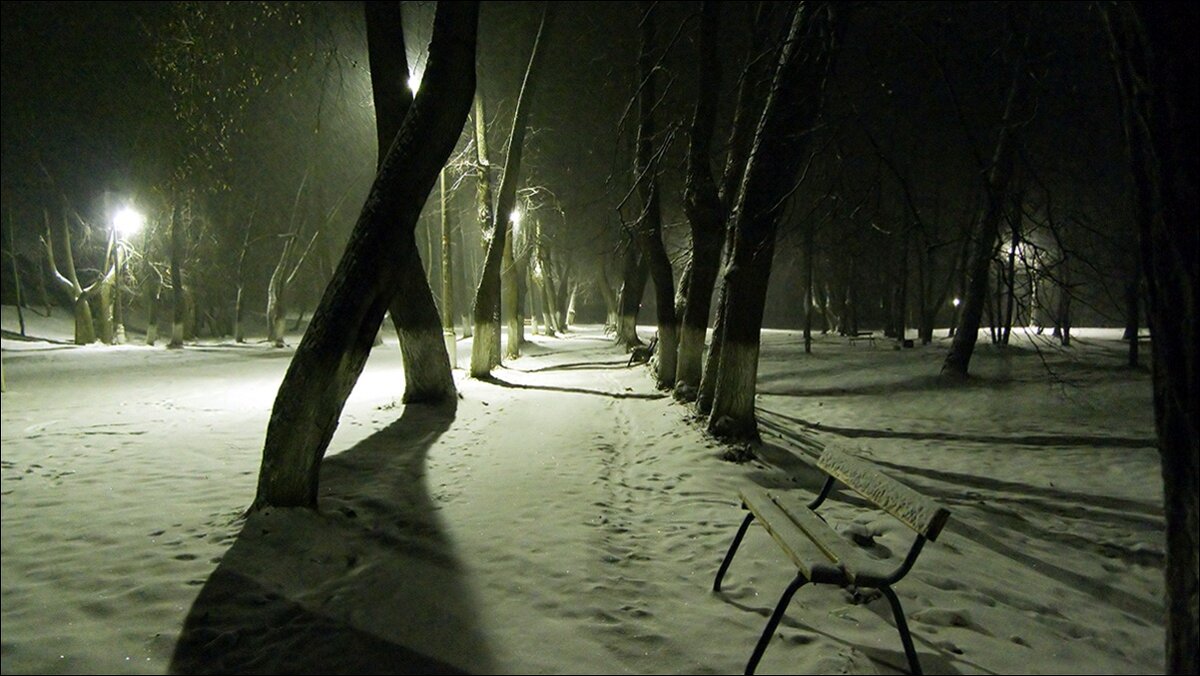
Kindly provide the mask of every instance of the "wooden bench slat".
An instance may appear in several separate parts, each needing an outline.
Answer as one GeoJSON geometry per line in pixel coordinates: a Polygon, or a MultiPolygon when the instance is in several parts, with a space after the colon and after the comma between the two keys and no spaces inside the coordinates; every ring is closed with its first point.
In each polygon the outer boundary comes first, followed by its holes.
{"type": "Polygon", "coordinates": [[[885,475],[866,462],[855,457],[833,445],[828,445],[819,460],[817,466],[865,497],[912,529],[930,540],[935,540],[949,518],[949,511],[907,486],[885,475]]]}
{"type": "Polygon", "coordinates": [[[852,554],[849,547],[849,542],[822,519],[802,501],[793,496],[772,492],[767,492],[772,501],[776,503],[824,554],[833,562],[841,566],[852,583],[858,570],[856,561],[859,557],[852,554]]]}
{"type": "Polygon", "coordinates": [[[837,560],[813,546],[814,542],[772,498],[765,490],[757,488],[745,488],[739,493],[745,507],[755,514],[757,522],[763,526],[805,577],[811,580],[817,578],[833,582],[832,578],[846,578],[846,572],[837,560]],[[824,555],[829,561],[829,565],[823,565],[814,555],[824,555]]]}

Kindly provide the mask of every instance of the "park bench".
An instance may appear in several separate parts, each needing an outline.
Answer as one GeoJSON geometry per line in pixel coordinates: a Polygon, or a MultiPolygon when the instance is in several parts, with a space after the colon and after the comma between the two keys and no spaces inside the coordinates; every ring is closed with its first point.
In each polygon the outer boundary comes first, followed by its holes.
{"type": "Polygon", "coordinates": [[[739,495],[743,508],[748,511],[718,571],[713,587],[714,591],[720,592],[722,580],[751,522],[757,520],[770,534],[798,569],[795,577],[782,594],[746,666],[745,674],[753,673],[794,593],[807,583],[878,589],[889,602],[912,674],[920,674],[921,670],[900,602],[892,587],[910,571],[927,540],[935,540],[949,518],[949,512],[913,489],[882,474],[869,463],[833,447],[826,447],[817,464],[828,476],[817,497],[806,503],[793,491],[769,490],[755,486],[743,488],[739,495]],[[849,487],[875,506],[890,514],[915,532],[915,539],[905,558],[896,567],[869,557],[850,540],[839,534],[815,511],[826,499],[837,480],[849,487]]]}
{"type": "Polygon", "coordinates": [[[858,341],[866,341],[870,343],[873,348],[875,345],[874,331],[859,331],[861,332],[856,332],[847,336],[848,341],[851,346],[855,346],[858,341]]]}
{"type": "Polygon", "coordinates": [[[627,366],[631,367],[636,363],[640,364],[648,362],[653,356],[657,346],[658,338],[657,333],[646,346],[636,346],[632,348],[627,366]]]}

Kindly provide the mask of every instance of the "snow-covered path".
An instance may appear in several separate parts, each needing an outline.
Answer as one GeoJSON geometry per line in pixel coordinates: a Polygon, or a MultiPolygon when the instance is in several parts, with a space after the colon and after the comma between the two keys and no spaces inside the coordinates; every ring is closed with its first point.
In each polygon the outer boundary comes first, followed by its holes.
{"type": "MultiPolygon", "coordinates": [[[[791,332],[768,332],[760,375],[766,463],[730,464],[687,416],[592,328],[563,339],[539,338],[492,383],[458,379],[462,396],[453,411],[399,406],[400,362],[394,345],[376,349],[347,407],[322,470],[321,513],[285,510],[239,518],[253,494],[265,420],[290,353],[261,347],[198,346],[179,352],[4,342],[8,387],[3,406],[3,672],[161,673],[174,670],[295,671],[415,670],[520,673],[739,673],[766,616],[793,572],[768,536],[753,528],[718,595],[710,591],[712,577],[740,519],[735,490],[742,481],[811,492],[820,479],[803,459],[831,438],[856,443],[880,467],[947,504],[954,514],[946,531],[898,588],[927,672],[1154,672],[1162,661],[1161,514],[1146,375],[1105,370],[1107,342],[1079,348],[1080,364],[1058,364],[1077,383],[1065,391],[1039,381],[1040,361],[980,354],[980,386],[943,392],[927,380],[937,347],[900,352],[852,348],[830,337],[804,358],[791,332]]],[[[905,663],[885,601],[832,589],[805,589],[795,598],[759,673],[895,672],[905,663]]],[[[829,506],[830,521],[869,535],[873,555],[895,557],[907,547],[908,532],[886,517],[837,501],[829,506]]]]}

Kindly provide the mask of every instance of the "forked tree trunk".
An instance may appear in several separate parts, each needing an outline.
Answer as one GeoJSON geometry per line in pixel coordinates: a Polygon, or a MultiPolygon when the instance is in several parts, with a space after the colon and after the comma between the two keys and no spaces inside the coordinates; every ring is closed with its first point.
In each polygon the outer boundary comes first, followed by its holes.
{"type": "Polygon", "coordinates": [[[380,167],[341,260],[314,313],[308,330],[303,336],[280,387],[268,426],[255,507],[316,507],[319,464],[335,430],[343,406],[363,368],[385,309],[397,292],[402,268],[416,268],[414,229],[424,203],[462,130],[475,88],[475,53],[478,3],[458,2],[437,5],[424,84],[380,167]]]}
{"type": "MultiPolygon", "coordinates": [[[[406,241],[398,245],[397,251],[405,253],[392,263],[399,263],[399,270],[392,296],[388,300],[389,313],[398,338],[405,379],[403,403],[435,403],[453,399],[456,395],[450,361],[442,334],[441,320],[417,250],[414,227],[407,231],[406,241]]],[[[369,54],[378,143],[378,167],[381,172],[390,147],[395,143],[412,105],[412,93],[408,86],[408,74],[400,4],[393,2],[367,2],[366,9],[369,54]]],[[[419,201],[423,203],[427,196],[422,194],[419,201]]]]}
{"type": "Polygon", "coordinates": [[[713,435],[730,438],[758,438],[754,406],[761,327],[778,219],[810,145],[809,134],[796,132],[814,128],[823,107],[823,94],[834,48],[844,22],[832,3],[815,3],[795,8],[788,37],[782,49],[768,99],[755,135],[754,149],[747,164],[735,212],[735,236],[732,261],[726,272],[726,317],[715,391],[708,427],[713,435]]]}
{"type": "Polygon", "coordinates": [[[96,333],[89,299],[95,289],[104,280],[99,280],[85,289],[79,282],[75,266],[69,230],[64,216],[61,237],[64,246],[66,273],[60,272],[57,266],[54,251],[54,240],[51,234],[48,212],[44,212],[46,223],[44,242],[52,279],[69,295],[73,303],[74,325],[74,342],[78,345],[89,344],[96,341],[96,333]]]}
{"type": "Polygon", "coordinates": [[[1152,338],[1155,423],[1162,466],[1166,523],[1166,673],[1191,675],[1200,671],[1200,547],[1197,482],[1200,478],[1200,433],[1196,411],[1200,409],[1197,362],[1200,270],[1200,244],[1196,230],[1200,219],[1200,173],[1195,152],[1198,143],[1197,122],[1200,118],[1194,86],[1198,60],[1194,42],[1200,19],[1194,7],[1165,2],[1115,4],[1105,7],[1133,177],[1134,208],[1148,293],[1147,316],[1152,338]]]}
{"type": "Polygon", "coordinates": [[[534,88],[535,72],[544,59],[542,45],[550,14],[549,4],[544,10],[519,93],[509,138],[509,148],[493,215],[493,236],[489,244],[475,298],[474,311],[474,330],[470,374],[474,378],[487,378],[501,362],[501,272],[507,222],[516,202],[516,194],[527,126],[527,120],[534,88]]]}

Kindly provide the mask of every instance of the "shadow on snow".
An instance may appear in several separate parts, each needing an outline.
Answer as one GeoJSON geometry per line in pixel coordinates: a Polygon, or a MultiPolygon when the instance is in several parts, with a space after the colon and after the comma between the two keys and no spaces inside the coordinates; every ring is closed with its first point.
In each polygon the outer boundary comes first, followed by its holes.
{"type": "Polygon", "coordinates": [[[407,406],[398,421],[322,464],[318,512],[304,509],[269,509],[249,515],[234,543],[205,584],[189,612],[172,658],[172,673],[458,673],[491,671],[492,659],[478,623],[477,606],[464,569],[440,521],[424,475],[427,450],[455,419],[454,407],[407,406]]]}

